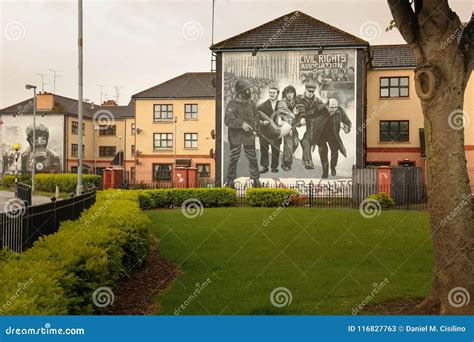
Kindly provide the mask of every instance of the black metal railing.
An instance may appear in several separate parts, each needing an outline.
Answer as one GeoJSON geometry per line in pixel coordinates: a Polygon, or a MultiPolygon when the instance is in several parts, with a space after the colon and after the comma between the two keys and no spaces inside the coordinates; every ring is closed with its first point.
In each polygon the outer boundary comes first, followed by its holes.
{"type": "Polygon", "coordinates": [[[15,197],[19,199],[24,202],[27,202],[29,206],[30,205],[32,204],[32,188],[30,185],[19,182],[18,181],[15,185],[15,197]]]}
{"type": "Polygon", "coordinates": [[[0,248],[7,247],[13,251],[20,252],[31,247],[39,237],[51,234],[57,232],[61,222],[68,220],[77,220],[84,210],[89,208],[96,202],[96,190],[91,189],[78,196],[73,196],[69,199],[57,200],[54,197],[50,203],[35,206],[31,206],[27,203],[17,199],[18,203],[11,203],[9,210],[0,214],[0,248]]]}

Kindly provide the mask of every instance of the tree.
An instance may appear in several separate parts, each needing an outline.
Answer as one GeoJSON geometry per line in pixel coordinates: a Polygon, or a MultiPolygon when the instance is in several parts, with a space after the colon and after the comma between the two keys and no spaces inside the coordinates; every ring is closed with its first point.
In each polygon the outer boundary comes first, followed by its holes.
{"type": "Polygon", "coordinates": [[[473,18],[467,25],[463,25],[456,13],[451,10],[447,0],[398,0],[388,0],[395,24],[414,54],[417,66],[415,70],[415,87],[423,109],[427,158],[426,163],[430,218],[434,253],[434,270],[432,287],[429,295],[418,307],[419,311],[438,310],[440,314],[474,314],[474,209],[468,177],[464,147],[463,106],[465,89],[472,71],[474,50],[473,18]]]}

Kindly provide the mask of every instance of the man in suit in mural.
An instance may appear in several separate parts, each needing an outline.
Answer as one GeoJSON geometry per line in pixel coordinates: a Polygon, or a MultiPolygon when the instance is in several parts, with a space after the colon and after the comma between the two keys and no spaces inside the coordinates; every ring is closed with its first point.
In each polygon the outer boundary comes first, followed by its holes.
{"type": "Polygon", "coordinates": [[[305,115],[301,119],[301,125],[306,125],[306,130],[301,141],[302,152],[302,156],[303,162],[305,169],[314,169],[314,165],[312,160],[311,145],[311,122],[316,116],[319,107],[323,106],[323,102],[315,95],[316,83],[310,82],[305,84],[305,90],[304,94],[298,96],[298,102],[304,105],[305,111],[305,115]]]}
{"type": "Polygon", "coordinates": [[[60,172],[62,168],[60,158],[56,152],[48,148],[49,134],[48,128],[42,124],[36,126],[35,136],[36,142],[33,142],[33,125],[28,126],[26,129],[27,142],[29,143],[29,147],[21,155],[21,171],[31,172],[34,166],[37,171],[45,172],[49,172],[53,171],[60,172]],[[33,155],[33,143],[35,143],[35,155],[33,155]]]}
{"type": "Polygon", "coordinates": [[[230,148],[230,153],[227,174],[227,182],[229,187],[234,187],[235,179],[237,175],[237,165],[240,158],[241,150],[243,145],[245,155],[248,161],[250,176],[253,182],[254,187],[260,186],[259,178],[260,174],[258,168],[255,145],[255,139],[258,131],[259,121],[259,110],[255,104],[251,99],[251,84],[247,80],[241,79],[236,82],[235,89],[236,94],[234,99],[230,101],[226,107],[224,121],[228,129],[228,137],[230,148]]]}
{"type": "Polygon", "coordinates": [[[323,169],[322,178],[328,178],[329,170],[330,165],[332,177],[337,175],[336,169],[339,151],[344,155],[342,156],[347,157],[346,150],[339,133],[341,129],[347,134],[350,132],[352,124],[351,121],[343,109],[344,108],[339,107],[338,101],[334,98],[330,98],[326,106],[321,106],[311,124],[311,144],[313,147],[317,145],[321,161],[322,171],[323,169]],[[328,155],[328,144],[331,151],[331,158],[329,164],[328,155]]]}
{"type": "Polygon", "coordinates": [[[262,167],[260,174],[268,173],[269,169],[270,158],[269,154],[271,149],[271,172],[278,172],[278,168],[280,155],[280,147],[283,140],[279,137],[275,139],[274,135],[269,126],[270,124],[267,119],[268,118],[276,124],[277,122],[277,116],[274,114],[277,108],[278,102],[279,89],[275,86],[270,86],[268,94],[270,98],[258,106],[258,110],[260,111],[260,119],[262,119],[262,125],[260,129],[260,135],[259,139],[260,143],[260,163],[262,167]],[[265,114],[265,117],[261,114],[265,114]]]}

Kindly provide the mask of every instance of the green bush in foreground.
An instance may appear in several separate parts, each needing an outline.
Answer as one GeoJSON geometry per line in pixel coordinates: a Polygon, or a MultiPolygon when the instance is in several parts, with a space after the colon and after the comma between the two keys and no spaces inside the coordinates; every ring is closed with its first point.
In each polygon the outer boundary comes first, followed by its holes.
{"type": "Polygon", "coordinates": [[[187,199],[196,199],[200,201],[204,207],[228,207],[235,206],[237,202],[237,199],[235,190],[226,188],[192,188],[188,189],[168,189],[146,190],[138,192],[138,200],[142,209],[164,208],[168,208],[171,206],[181,206],[187,199]]]}
{"type": "Polygon", "coordinates": [[[380,203],[382,209],[387,209],[391,208],[395,206],[395,202],[388,194],[384,192],[380,192],[380,193],[369,195],[368,198],[371,199],[375,200],[380,203]]]}
{"type": "MultiPolygon", "coordinates": [[[[77,175],[73,174],[35,174],[35,187],[37,191],[51,192],[55,191],[56,186],[58,186],[61,192],[71,192],[76,190],[77,182],[77,175]]],[[[93,185],[99,188],[102,184],[102,177],[99,175],[91,175],[85,174],[83,177],[83,185],[86,186],[93,185]]],[[[5,175],[3,178],[3,186],[8,187],[14,186],[15,182],[15,176],[11,175],[5,175]]],[[[22,176],[17,178],[18,180],[31,185],[31,178],[22,176]]]]}
{"type": "Polygon", "coordinates": [[[141,264],[150,251],[149,227],[151,222],[141,211],[138,205],[136,194],[122,191],[108,191],[99,194],[96,204],[82,214],[79,220],[63,222],[58,232],[40,239],[28,250],[20,254],[6,252],[0,253],[0,304],[0,314],[14,315],[23,314],[57,315],[64,314],[89,314],[94,313],[93,294],[96,289],[103,287],[113,288],[119,278],[141,264]]]}
{"type": "Polygon", "coordinates": [[[247,204],[252,207],[272,207],[287,206],[293,204],[298,200],[299,196],[297,191],[289,189],[279,188],[249,188],[246,193],[247,204]]]}

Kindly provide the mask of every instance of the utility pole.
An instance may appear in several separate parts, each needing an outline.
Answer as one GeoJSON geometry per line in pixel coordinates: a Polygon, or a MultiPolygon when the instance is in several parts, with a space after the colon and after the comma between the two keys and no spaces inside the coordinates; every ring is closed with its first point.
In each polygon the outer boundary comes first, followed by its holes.
{"type": "Polygon", "coordinates": [[[53,94],[56,94],[56,78],[63,77],[57,73],[62,72],[62,70],[58,70],[50,69],[51,72],[53,72],[53,94]]]}
{"type": "Polygon", "coordinates": [[[103,87],[107,86],[102,84],[97,84],[98,87],[100,87],[100,105],[99,103],[100,107],[103,103],[103,95],[104,95],[103,91],[103,87]]]}
{"type": "Polygon", "coordinates": [[[79,196],[82,192],[82,182],[83,160],[83,94],[83,0],[78,0],[78,122],[78,160],[77,183],[77,187],[76,192],[79,196]]]}
{"type": "Polygon", "coordinates": [[[46,76],[50,76],[49,74],[45,74],[37,73],[37,75],[41,77],[41,82],[42,86],[41,87],[41,91],[44,92],[44,86],[48,84],[44,82],[44,77],[46,76]]]}

